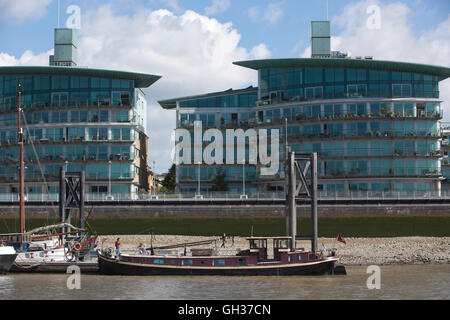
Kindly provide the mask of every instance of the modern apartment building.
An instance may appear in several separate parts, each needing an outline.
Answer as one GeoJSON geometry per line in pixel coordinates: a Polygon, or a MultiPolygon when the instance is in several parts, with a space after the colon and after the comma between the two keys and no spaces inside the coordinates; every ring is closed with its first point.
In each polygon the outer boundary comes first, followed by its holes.
{"type": "Polygon", "coordinates": [[[352,58],[341,52],[329,52],[330,29],[328,20],[312,22],[312,58],[258,60],[235,62],[236,65],[251,69],[258,73],[258,87],[253,87],[159,101],[163,108],[176,110],[177,118],[176,127],[193,131],[195,121],[201,121],[203,129],[216,128],[224,133],[228,129],[257,129],[280,130],[280,167],[277,174],[270,176],[260,175],[260,165],[239,164],[229,165],[207,165],[203,163],[180,164],[177,168],[177,181],[180,193],[205,193],[211,191],[218,173],[224,173],[228,186],[228,191],[238,193],[280,191],[284,189],[284,161],[286,144],[294,151],[306,153],[318,152],[319,188],[323,193],[336,194],[361,191],[374,193],[393,192],[404,194],[411,192],[441,192],[443,176],[442,132],[440,124],[443,114],[442,102],[439,98],[439,82],[450,77],[450,68],[412,63],[375,60],[369,56],[352,58]]]}
{"type": "Polygon", "coordinates": [[[442,184],[442,189],[446,192],[450,192],[450,162],[449,158],[450,154],[450,123],[445,123],[442,127],[442,139],[441,148],[443,156],[442,165],[442,171],[444,178],[444,180],[442,184]]]}
{"type": "Polygon", "coordinates": [[[120,71],[76,67],[76,36],[72,29],[55,29],[55,55],[49,59],[52,66],[14,67],[0,67],[0,163],[0,194],[13,194],[18,192],[18,172],[19,158],[18,135],[18,115],[19,91],[21,91],[21,104],[23,112],[21,122],[24,137],[25,193],[29,199],[48,193],[57,194],[59,186],[58,180],[60,167],[64,166],[68,172],[86,171],[86,191],[91,194],[102,194],[119,195],[128,197],[138,193],[141,189],[148,190],[148,163],[147,108],[146,97],[142,90],[152,85],[161,76],[120,71]]]}

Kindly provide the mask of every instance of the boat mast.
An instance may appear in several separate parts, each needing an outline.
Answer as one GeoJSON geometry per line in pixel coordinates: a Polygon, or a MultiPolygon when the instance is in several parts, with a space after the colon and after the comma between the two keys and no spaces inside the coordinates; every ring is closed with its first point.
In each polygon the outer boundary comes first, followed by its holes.
{"type": "Polygon", "coordinates": [[[21,84],[18,84],[18,95],[19,99],[18,108],[18,141],[20,152],[19,165],[20,169],[19,178],[19,182],[20,204],[20,233],[24,233],[25,229],[24,205],[24,174],[23,151],[23,130],[21,126],[21,116],[22,112],[21,103],[21,94],[22,89],[21,84]]]}

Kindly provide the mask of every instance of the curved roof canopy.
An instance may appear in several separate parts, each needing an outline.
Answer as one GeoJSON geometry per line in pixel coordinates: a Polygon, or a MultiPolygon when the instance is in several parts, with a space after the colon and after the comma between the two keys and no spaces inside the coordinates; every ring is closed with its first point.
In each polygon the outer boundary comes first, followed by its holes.
{"type": "Polygon", "coordinates": [[[225,91],[216,92],[204,94],[189,96],[163,100],[158,101],[159,104],[165,109],[175,109],[176,107],[176,102],[180,101],[184,101],[198,99],[214,97],[228,95],[238,94],[250,92],[257,92],[257,87],[250,86],[250,87],[244,89],[232,90],[234,89],[229,89],[225,91]]]}
{"type": "Polygon", "coordinates": [[[277,59],[255,60],[234,62],[233,64],[257,70],[261,69],[280,68],[313,68],[317,67],[326,68],[343,68],[366,69],[399,72],[404,72],[417,73],[435,76],[441,81],[450,77],[450,68],[446,67],[430,65],[411,63],[379,60],[359,59],[314,58],[293,58],[289,59],[277,59]]]}
{"type": "Polygon", "coordinates": [[[112,70],[70,67],[40,66],[8,66],[6,67],[0,67],[0,75],[30,75],[34,74],[45,75],[63,75],[70,76],[93,77],[99,77],[124,80],[135,80],[135,88],[147,88],[161,78],[161,76],[148,74],[129,72],[112,70]]]}

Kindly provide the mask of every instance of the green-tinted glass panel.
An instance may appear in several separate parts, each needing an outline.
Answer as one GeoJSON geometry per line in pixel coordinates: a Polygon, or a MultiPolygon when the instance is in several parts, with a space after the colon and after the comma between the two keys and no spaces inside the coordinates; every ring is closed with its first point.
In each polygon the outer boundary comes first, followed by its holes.
{"type": "Polygon", "coordinates": [[[50,88],[50,77],[48,76],[34,76],[33,79],[33,89],[36,90],[49,90],[50,88]]]}
{"type": "Polygon", "coordinates": [[[68,89],[69,87],[69,77],[67,76],[52,76],[52,89],[57,89],[55,90],[64,89],[68,89]]]}

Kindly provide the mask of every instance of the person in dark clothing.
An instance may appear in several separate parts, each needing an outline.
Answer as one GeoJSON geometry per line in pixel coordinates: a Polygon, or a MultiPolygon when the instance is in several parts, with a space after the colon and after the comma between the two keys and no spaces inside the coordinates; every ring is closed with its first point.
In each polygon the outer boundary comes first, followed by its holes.
{"type": "Polygon", "coordinates": [[[116,254],[116,258],[118,259],[120,255],[120,238],[117,238],[116,243],[115,241],[116,254]]]}
{"type": "Polygon", "coordinates": [[[226,235],[225,232],[222,236],[222,243],[221,247],[224,248],[225,246],[226,239],[226,235]]]}

